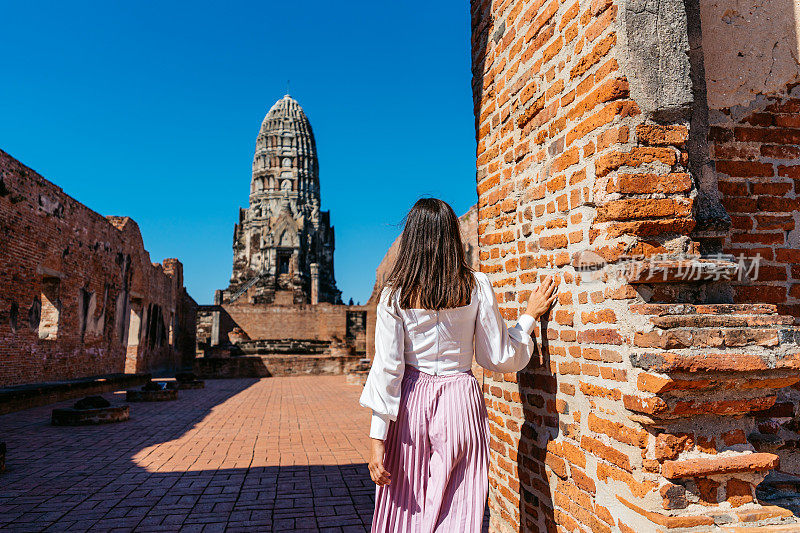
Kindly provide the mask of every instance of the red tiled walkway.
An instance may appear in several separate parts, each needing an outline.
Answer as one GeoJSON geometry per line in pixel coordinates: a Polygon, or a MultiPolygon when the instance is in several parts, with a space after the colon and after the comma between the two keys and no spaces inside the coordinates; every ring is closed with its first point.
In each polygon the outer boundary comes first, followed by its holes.
{"type": "MultiPolygon", "coordinates": [[[[181,391],[177,402],[131,404],[131,420],[122,423],[90,427],[54,427],[49,425],[50,405],[0,416],[0,439],[8,443],[7,473],[0,475],[0,530],[17,531],[134,531],[368,531],[373,507],[374,487],[366,469],[369,413],[357,404],[360,387],[346,384],[343,376],[315,376],[245,380],[208,380],[205,390],[181,391]]],[[[122,394],[106,395],[114,403],[124,403],[122,394]]]]}

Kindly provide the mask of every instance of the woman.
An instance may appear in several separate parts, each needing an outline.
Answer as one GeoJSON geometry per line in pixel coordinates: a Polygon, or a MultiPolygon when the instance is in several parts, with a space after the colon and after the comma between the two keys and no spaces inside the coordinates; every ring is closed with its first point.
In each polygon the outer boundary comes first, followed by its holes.
{"type": "Polygon", "coordinates": [[[484,368],[504,373],[518,371],[527,366],[535,346],[530,334],[536,319],[542,316],[554,301],[556,284],[549,277],[531,294],[526,310],[514,327],[506,329],[490,280],[484,273],[474,272],[466,262],[457,218],[451,207],[441,200],[428,198],[417,201],[407,216],[396,262],[378,302],[375,338],[375,357],[359,403],[373,410],[371,427],[372,455],[369,465],[371,478],[377,485],[372,532],[480,532],[488,488],[488,420],[481,387],[470,371],[473,358],[484,368]]]}

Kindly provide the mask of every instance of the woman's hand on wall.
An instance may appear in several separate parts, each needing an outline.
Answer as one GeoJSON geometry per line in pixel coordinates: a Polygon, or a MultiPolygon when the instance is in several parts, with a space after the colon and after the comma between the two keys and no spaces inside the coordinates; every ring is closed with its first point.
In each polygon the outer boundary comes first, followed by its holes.
{"type": "Polygon", "coordinates": [[[390,473],[384,469],[383,463],[384,455],[384,440],[372,439],[372,452],[370,461],[368,465],[371,478],[377,485],[381,486],[390,484],[390,473]]]}
{"type": "Polygon", "coordinates": [[[556,291],[558,283],[553,276],[547,276],[534,290],[530,295],[525,313],[533,317],[538,320],[543,315],[547,312],[557,297],[556,291]]]}

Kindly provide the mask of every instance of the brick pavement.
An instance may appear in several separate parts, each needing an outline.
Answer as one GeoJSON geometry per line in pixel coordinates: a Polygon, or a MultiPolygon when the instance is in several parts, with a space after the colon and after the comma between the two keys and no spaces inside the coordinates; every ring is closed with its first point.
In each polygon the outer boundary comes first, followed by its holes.
{"type": "MultiPolygon", "coordinates": [[[[343,376],[315,376],[248,380],[208,380],[206,390],[181,391],[178,402],[131,404],[131,420],[120,424],[74,428],[49,426],[49,414],[52,407],[70,405],[72,401],[0,416],[0,439],[9,442],[8,471],[0,476],[0,531],[240,531],[363,531],[369,528],[375,490],[366,470],[369,414],[356,403],[361,388],[346,384],[343,376]]],[[[105,394],[114,403],[123,403],[123,395],[105,394]]]]}

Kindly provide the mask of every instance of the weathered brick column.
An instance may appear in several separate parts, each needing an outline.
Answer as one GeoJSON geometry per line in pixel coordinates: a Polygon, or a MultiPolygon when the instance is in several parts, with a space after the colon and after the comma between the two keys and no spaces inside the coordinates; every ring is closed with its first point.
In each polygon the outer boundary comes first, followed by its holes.
{"type": "MultiPolygon", "coordinates": [[[[797,310],[797,251],[795,183],[800,129],[787,115],[796,103],[793,86],[800,73],[786,61],[770,87],[754,86],[734,100],[719,94],[747,63],[719,61],[716,54],[741,46],[741,56],[756,64],[760,43],[742,27],[743,38],[720,43],[726,10],[722,3],[664,2],[473,0],[473,80],[477,137],[480,265],[492,277],[506,319],[515,320],[532,287],[543,275],[556,273],[561,280],[559,302],[538,336],[540,351],[526,370],[517,374],[484,373],[484,389],[491,422],[490,501],[493,531],[703,531],[770,524],[772,531],[797,531],[798,424],[797,407],[800,355],[792,312],[797,310]],[[756,254],[767,277],[752,281],[756,254]]],[[[781,6],[762,3],[777,17],[781,6]]]]}

